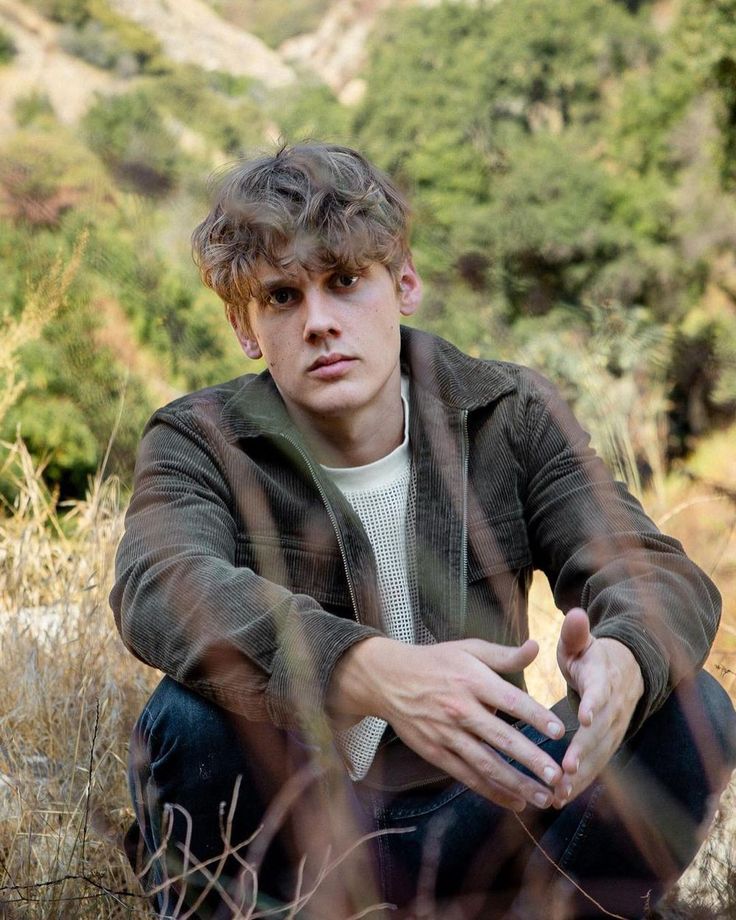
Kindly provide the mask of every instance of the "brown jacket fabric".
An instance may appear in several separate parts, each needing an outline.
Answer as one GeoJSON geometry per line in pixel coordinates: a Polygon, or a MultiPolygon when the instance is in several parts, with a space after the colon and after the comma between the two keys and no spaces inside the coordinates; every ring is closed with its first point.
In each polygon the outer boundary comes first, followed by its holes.
{"type": "MultiPolygon", "coordinates": [[[[134,655],[227,708],[288,728],[321,709],[333,668],[345,649],[382,629],[374,560],[363,526],[303,444],[267,371],[191,393],[154,413],[141,444],[111,602],[122,638],[134,655]]],[[[614,482],[588,444],[588,438],[549,382],[530,370],[507,363],[472,359],[441,339],[403,327],[401,364],[410,378],[410,443],[417,494],[416,542],[420,616],[438,641],[475,637],[498,643],[518,643],[527,636],[527,595],[533,568],[545,571],[562,612],[579,605],[588,611],[595,635],[614,637],[628,645],[642,668],[646,688],[631,729],[659,707],[679,678],[703,664],[719,621],[720,599],[713,583],[687,558],[677,540],[662,535],[622,484],[614,482]]]]}

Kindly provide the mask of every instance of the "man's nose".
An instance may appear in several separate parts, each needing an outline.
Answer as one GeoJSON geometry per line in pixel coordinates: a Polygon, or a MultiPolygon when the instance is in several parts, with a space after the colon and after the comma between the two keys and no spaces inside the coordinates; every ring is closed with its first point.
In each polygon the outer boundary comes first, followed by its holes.
{"type": "Polygon", "coordinates": [[[339,335],[340,327],[337,306],[327,290],[316,288],[304,291],[304,305],[305,309],[304,326],[304,337],[306,341],[316,338],[321,338],[327,335],[339,335]]]}

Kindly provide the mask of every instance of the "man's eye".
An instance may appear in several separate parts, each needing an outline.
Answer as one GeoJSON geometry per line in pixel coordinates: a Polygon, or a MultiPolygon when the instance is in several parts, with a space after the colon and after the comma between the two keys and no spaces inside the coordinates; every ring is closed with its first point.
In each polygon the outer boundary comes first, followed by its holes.
{"type": "Polygon", "coordinates": [[[360,280],[358,275],[345,272],[339,272],[334,275],[332,281],[333,287],[340,288],[348,288],[352,287],[360,280]]]}
{"type": "Polygon", "coordinates": [[[294,289],[285,287],[276,289],[270,292],[267,299],[268,304],[275,306],[286,306],[292,303],[295,298],[295,293],[294,289]]]}

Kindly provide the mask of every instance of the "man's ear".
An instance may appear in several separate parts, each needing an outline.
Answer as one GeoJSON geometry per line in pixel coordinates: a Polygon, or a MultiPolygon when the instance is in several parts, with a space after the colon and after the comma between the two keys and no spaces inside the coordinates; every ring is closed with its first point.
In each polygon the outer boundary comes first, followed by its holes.
{"type": "Polygon", "coordinates": [[[399,305],[401,314],[405,316],[413,314],[419,306],[422,298],[422,282],[414,266],[412,256],[408,256],[402,268],[398,280],[399,305]]]}
{"type": "Polygon", "coordinates": [[[259,345],[256,339],[252,337],[252,333],[243,328],[242,318],[232,306],[227,306],[227,313],[228,319],[234,331],[242,349],[248,358],[254,359],[258,359],[262,357],[262,353],[259,345]]]}

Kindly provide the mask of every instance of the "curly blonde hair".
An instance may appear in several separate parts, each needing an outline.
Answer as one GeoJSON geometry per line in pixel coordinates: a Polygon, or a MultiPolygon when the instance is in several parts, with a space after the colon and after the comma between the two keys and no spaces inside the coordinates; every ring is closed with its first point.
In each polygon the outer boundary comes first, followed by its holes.
{"type": "Polygon", "coordinates": [[[385,265],[396,282],[409,253],[410,205],[395,183],[352,148],[330,144],[306,143],[280,148],[275,154],[238,162],[224,173],[215,193],[211,211],[192,233],[192,252],[204,283],[218,294],[235,320],[247,329],[247,304],[262,294],[254,274],[257,265],[265,262],[286,272],[301,267],[309,271],[328,271],[334,268],[360,270],[375,261],[385,265]]]}

